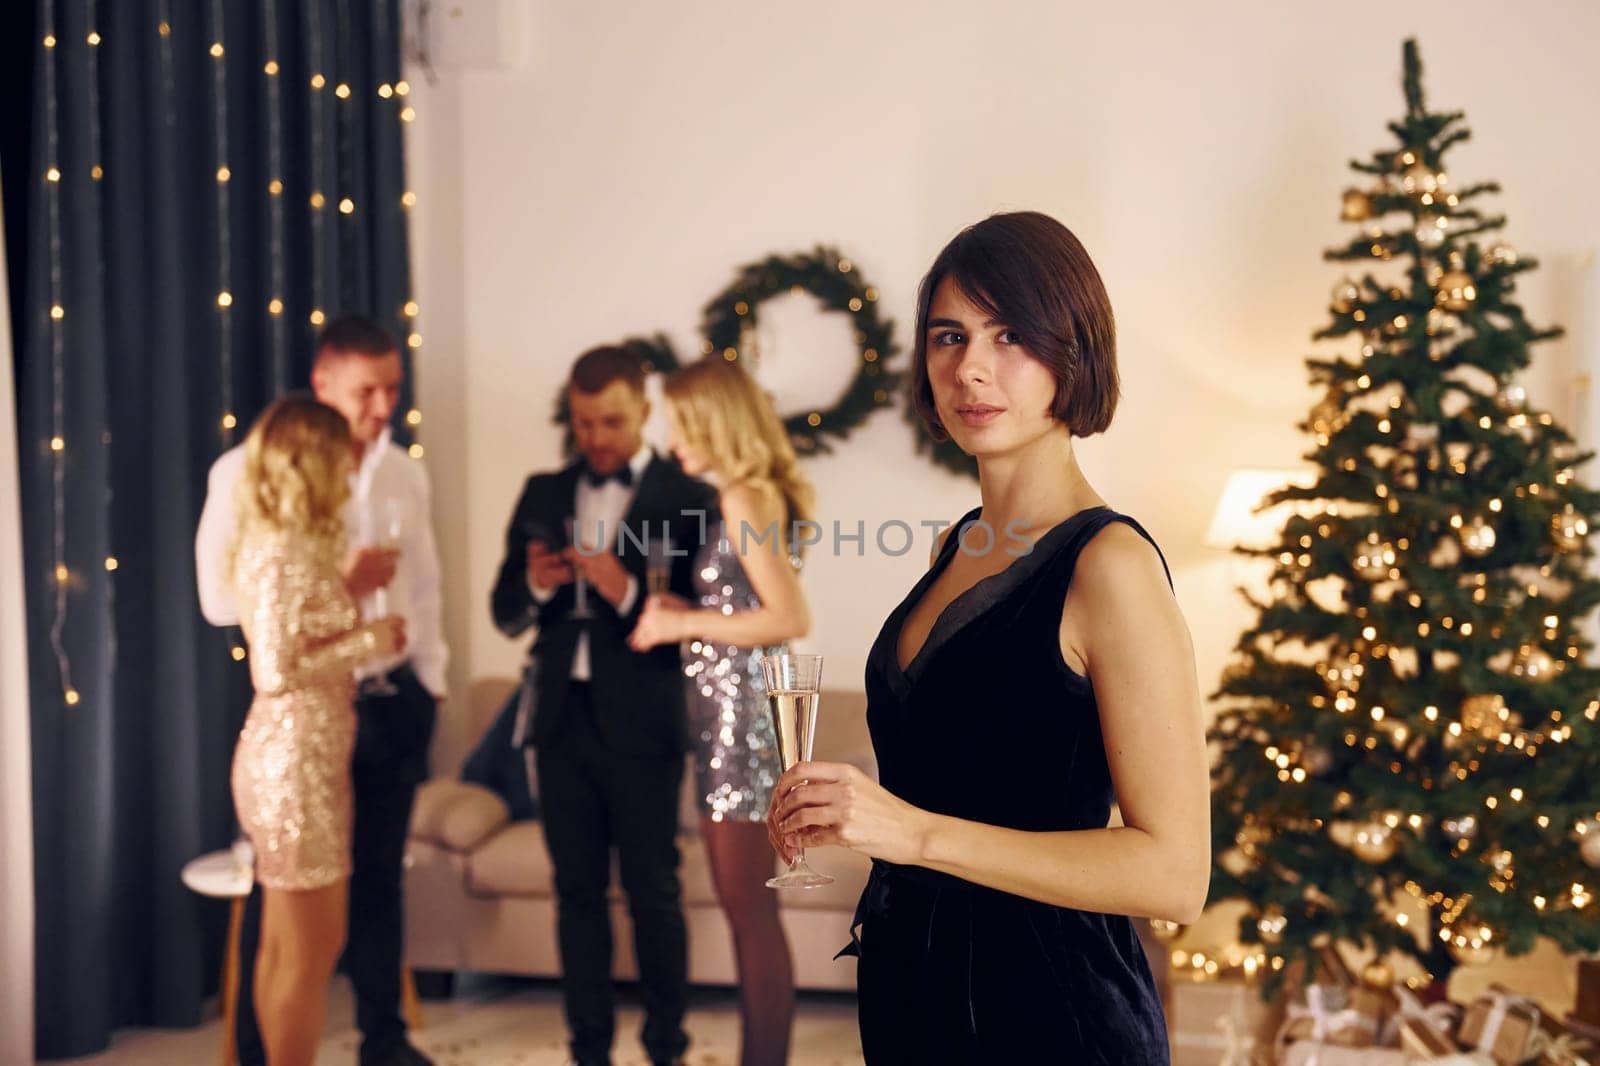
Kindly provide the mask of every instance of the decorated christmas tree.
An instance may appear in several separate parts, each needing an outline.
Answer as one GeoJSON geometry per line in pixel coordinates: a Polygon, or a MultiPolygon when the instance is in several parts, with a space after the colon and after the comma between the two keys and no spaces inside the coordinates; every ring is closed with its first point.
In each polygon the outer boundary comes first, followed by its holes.
{"type": "Polygon", "coordinates": [[[1534,345],[1560,332],[1531,326],[1515,299],[1515,279],[1536,265],[1493,238],[1505,221],[1480,207],[1497,184],[1458,185],[1447,172],[1446,153],[1469,136],[1460,114],[1427,110],[1415,42],[1404,45],[1405,116],[1390,125],[1396,143],[1351,166],[1364,180],[1344,193],[1342,218],[1358,227],[1350,243],[1325,253],[1349,272],[1332,291],[1331,323],[1315,335],[1342,354],[1307,360],[1313,386],[1323,393],[1306,422],[1315,481],[1274,492],[1265,503],[1291,509],[1277,545],[1256,553],[1273,561],[1268,595],[1250,598],[1259,615],[1241,639],[1218,694],[1223,708],[1214,725],[1214,904],[1233,897],[1249,903],[1240,939],[1271,984],[1294,962],[1333,942],[1376,953],[1371,979],[1444,980],[1455,967],[1528,951],[1541,934],[1569,949],[1600,947],[1600,724],[1600,671],[1589,665],[1582,621],[1600,599],[1586,536],[1600,499],[1575,473],[1588,458],[1549,413],[1533,407],[1518,380],[1534,345]]]}

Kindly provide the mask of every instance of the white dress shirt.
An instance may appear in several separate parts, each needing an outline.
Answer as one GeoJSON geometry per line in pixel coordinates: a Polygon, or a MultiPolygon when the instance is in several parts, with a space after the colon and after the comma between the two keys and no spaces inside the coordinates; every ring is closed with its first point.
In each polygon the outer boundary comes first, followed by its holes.
{"type": "MultiPolygon", "coordinates": [[[[626,516],[641,479],[655,455],[649,445],[644,445],[627,461],[633,477],[631,487],[610,479],[597,488],[589,483],[586,470],[580,472],[575,502],[575,531],[578,539],[590,550],[601,545],[614,550],[621,525],[626,516]]],[[[588,634],[586,626],[578,636],[570,676],[573,680],[588,681],[591,676],[588,634]]],[[[624,596],[616,606],[617,613],[625,615],[630,611],[638,593],[637,580],[630,575],[624,596]]],[[[556,589],[541,587],[530,582],[528,591],[541,605],[554,596],[556,589]]],[[[598,598],[599,594],[591,584],[587,590],[587,597],[598,598]]]]}
{"type": "MultiPolygon", "coordinates": [[[[384,673],[409,660],[423,686],[438,698],[445,697],[448,650],[443,640],[440,566],[430,518],[431,489],[425,467],[392,442],[387,428],[377,442],[365,450],[360,466],[351,477],[352,496],[344,515],[350,545],[377,543],[375,520],[384,500],[397,500],[402,523],[395,577],[385,591],[386,613],[405,618],[408,646],[402,655],[364,668],[362,677],[384,673]]],[[[236,489],[244,470],[245,454],[242,443],[219,456],[210,470],[206,499],[196,536],[196,574],[202,615],[214,626],[237,626],[239,619],[232,588],[222,580],[224,558],[232,544],[236,527],[236,489]]],[[[364,618],[375,615],[375,597],[361,604],[364,618]]]]}

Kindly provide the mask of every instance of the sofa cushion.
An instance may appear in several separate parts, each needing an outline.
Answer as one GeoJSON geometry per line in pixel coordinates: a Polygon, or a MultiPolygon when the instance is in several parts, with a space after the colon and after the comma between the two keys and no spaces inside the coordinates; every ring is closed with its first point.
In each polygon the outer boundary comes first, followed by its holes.
{"type": "MultiPolygon", "coordinates": [[[[552,871],[540,821],[512,822],[466,856],[467,891],[482,897],[510,896],[547,898],[554,893],[552,871]]],[[[815,849],[807,858],[812,868],[837,878],[832,884],[812,889],[783,890],[778,898],[784,908],[849,911],[853,908],[870,869],[870,859],[842,848],[815,849]]],[[[677,841],[681,857],[680,870],[685,907],[712,907],[719,906],[703,839],[700,835],[680,834],[677,841]]],[[[608,896],[616,902],[625,899],[614,862],[608,896]]],[[[774,855],[774,874],[781,869],[774,855]]]]}
{"type": "Polygon", "coordinates": [[[509,814],[505,803],[494,793],[480,786],[450,779],[435,779],[425,783],[418,789],[410,829],[410,835],[458,852],[471,850],[508,822],[509,814]]]}

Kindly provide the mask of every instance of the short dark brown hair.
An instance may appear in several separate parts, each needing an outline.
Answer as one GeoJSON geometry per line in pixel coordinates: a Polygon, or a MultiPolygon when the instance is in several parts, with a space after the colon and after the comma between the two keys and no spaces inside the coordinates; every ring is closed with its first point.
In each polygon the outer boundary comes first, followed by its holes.
{"type": "Polygon", "coordinates": [[[581,354],[572,367],[569,384],[579,392],[588,395],[599,393],[616,381],[622,381],[638,394],[643,395],[645,390],[645,373],[642,361],[636,354],[619,346],[603,345],[581,354]]]}
{"type": "Polygon", "coordinates": [[[1030,353],[1053,372],[1057,385],[1051,413],[1080,438],[1104,432],[1113,418],[1120,392],[1113,311],[1102,279],[1079,239],[1061,223],[1040,212],[997,213],[963,230],[944,247],[921,283],[918,299],[911,373],[912,401],[936,440],[949,437],[938,417],[927,370],[928,320],[935,292],[942,281],[949,280],[990,317],[1016,330],[1030,353]]]}
{"type": "Polygon", "coordinates": [[[329,353],[347,353],[377,357],[398,352],[398,346],[393,335],[373,319],[359,315],[343,315],[327,323],[319,335],[316,346],[316,355],[318,359],[329,353]]]}

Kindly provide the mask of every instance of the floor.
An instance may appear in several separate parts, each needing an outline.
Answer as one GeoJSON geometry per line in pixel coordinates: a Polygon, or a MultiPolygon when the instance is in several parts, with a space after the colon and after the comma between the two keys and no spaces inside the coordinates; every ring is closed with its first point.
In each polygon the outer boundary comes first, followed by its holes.
{"type": "MultiPolygon", "coordinates": [[[[560,1066],[567,1061],[559,991],[549,982],[485,980],[460,987],[452,1000],[423,1003],[425,1026],[414,1041],[441,1066],[560,1066]]],[[[61,1061],[86,1066],[213,1066],[220,1061],[221,1022],[217,1018],[194,1030],[135,1030],[119,1034],[108,1051],[95,1056],[61,1061]]],[[[845,1066],[862,1062],[852,996],[807,993],[801,997],[790,1061],[795,1066],[845,1066]]],[[[687,1066],[737,1066],[738,1022],[736,999],[731,991],[697,989],[688,1024],[692,1042],[687,1066]]],[[[348,983],[340,977],[332,990],[327,1030],[319,1055],[319,1063],[338,1066],[355,1063],[357,1038],[348,983]]],[[[626,989],[620,996],[615,1066],[644,1066],[648,1062],[636,1041],[643,1015],[626,989]]]]}
{"type": "MultiPolygon", "coordinates": [[[[424,1002],[425,1028],[413,1037],[438,1066],[560,1066],[567,1062],[559,991],[552,982],[480,977],[459,985],[451,1000],[424,1002]]],[[[791,1066],[853,1066],[862,1062],[853,995],[809,993],[801,995],[790,1059],[791,1066]]],[[[96,1056],[60,1061],[80,1066],[215,1066],[220,1061],[221,1022],[214,1018],[201,1028],[186,1030],[129,1030],[118,1035],[109,1050],[96,1056]]],[[[686,1066],[738,1066],[738,1017],[733,991],[696,989],[688,1023],[692,1042],[686,1066]]],[[[355,1064],[358,1035],[354,1030],[350,986],[341,976],[331,992],[327,1029],[317,1060],[324,1066],[355,1064]]],[[[615,1066],[648,1066],[636,1038],[643,1017],[630,988],[620,991],[615,1066]]],[[[1228,1058],[1224,1036],[1201,1023],[1196,1033],[1180,1041],[1173,1057],[1174,1066],[1214,1066],[1228,1058]]],[[[1203,1012],[1228,1012],[1217,1004],[1195,1002],[1187,1004],[1203,1012]]]]}

